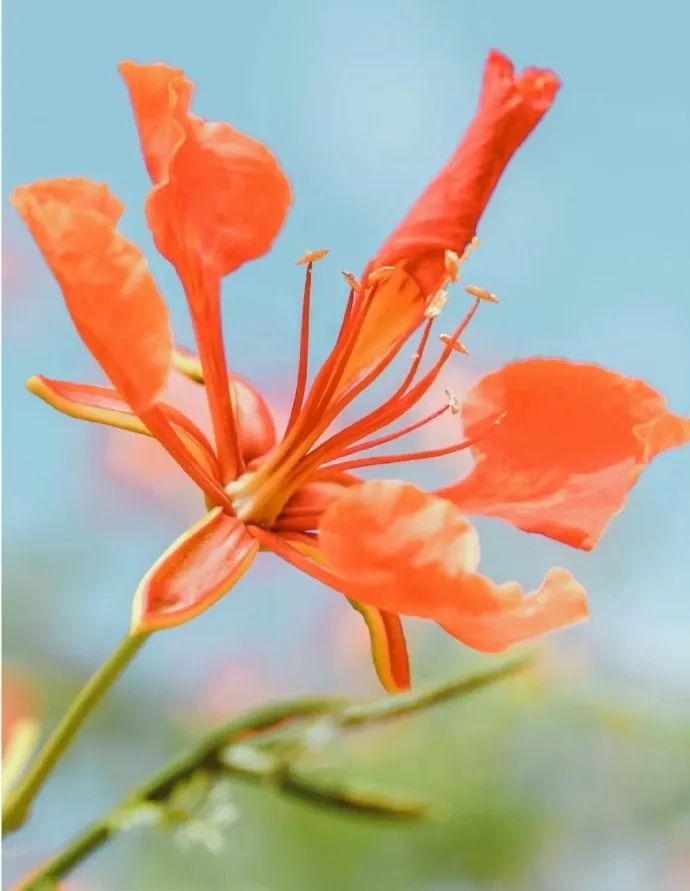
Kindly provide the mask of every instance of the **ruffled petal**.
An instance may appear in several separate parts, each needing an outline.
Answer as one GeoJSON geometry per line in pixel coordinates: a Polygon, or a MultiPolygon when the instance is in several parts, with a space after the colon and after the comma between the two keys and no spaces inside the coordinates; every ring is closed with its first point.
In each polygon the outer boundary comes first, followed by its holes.
{"type": "Polygon", "coordinates": [[[194,86],[181,70],[161,64],[146,65],[124,62],[119,68],[130,94],[146,164],[155,186],[149,200],[148,217],[157,246],[184,277],[206,267],[221,277],[265,253],[270,247],[283,224],[291,202],[290,185],[275,156],[260,142],[223,123],[211,123],[190,114],[189,109],[194,86]]]}
{"type": "Polygon", "coordinates": [[[123,207],[104,185],[81,179],[63,179],[41,182],[18,188],[11,200],[26,223],[60,285],[72,318],[81,337],[123,398],[137,414],[152,404],[166,385],[172,354],[172,340],[167,309],[140,250],[115,229],[123,207]]]}
{"type": "Polygon", "coordinates": [[[361,602],[386,610],[433,620],[459,640],[479,651],[498,652],[513,644],[588,618],[585,592],[566,570],[553,569],[537,593],[526,596],[518,583],[498,585],[476,572],[479,554],[476,534],[453,504],[408,484],[393,482],[375,482],[352,488],[326,510],[320,526],[319,546],[327,565],[336,577],[336,589],[361,602]]]}
{"type": "Polygon", "coordinates": [[[650,461],[661,452],[690,442],[690,421],[668,412],[665,399],[649,385],[594,365],[542,358],[516,362],[482,379],[463,401],[462,414],[466,436],[474,437],[503,411],[506,416],[473,446],[476,466],[464,480],[439,492],[469,513],[500,517],[526,531],[539,533],[587,551],[597,543],[611,519],[623,508],[629,491],[650,461]]]}
{"type": "Polygon", "coordinates": [[[251,565],[260,547],[239,520],[216,508],[179,538],[159,559],[143,579],[135,595],[132,622],[132,633],[149,632],[184,624],[203,612],[225,595],[239,580],[251,565]]]}
{"type": "Polygon", "coordinates": [[[474,236],[481,216],[501,175],[514,153],[540,121],[553,102],[560,85],[557,76],[551,71],[529,68],[517,76],[510,60],[497,51],[492,51],[487,59],[479,108],[464,138],[447,164],[413,206],[403,221],[385,243],[369,266],[369,271],[405,260],[407,269],[418,281],[424,296],[433,295],[441,285],[445,276],[445,250],[450,249],[461,255],[474,236]]]}
{"type": "MultiPolygon", "coordinates": [[[[41,376],[34,376],[27,381],[27,388],[34,394],[59,411],[72,417],[148,436],[152,435],[146,426],[130,409],[115,390],[104,387],[51,379],[41,376]]],[[[157,404],[193,457],[211,478],[218,479],[220,473],[217,459],[210,443],[202,431],[184,414],[172,406],[162,402],[157,404]]]]}
{"type": "Polygon", "coordinates": [[[221,278],[269,250],[283,223],[292,199],[288,180],[271,152],[262,144],[226,124],[209,123],[188,113],[193,87],[181,70],[162,65],[138,65],[127,61],[119,67],[130,93],[146,164],[155,183],[147,203],[147,218],[158,249],[175,267],[182,281],[190,308],[208,391],[213,426],[224,482],[231,482],[244,469],[237,426],[230,399],[230,389],[222,332],[220,296],[221,278]]]}
{"type": "Polygon", "coordinates": [[[480,614],[469,614],[458,604],[437,616],[436,621],[451,635],[469,647],[482,652],[501,652],[513,645],[587,620],[589,616],[585,590],[567,570],[553,567],[548,573],[538,590],[525,596],[521,587],[514,583],[499,586],[480,574],[472,574],[463,581],[464,596],[470,596],[468,592],[474,588],[471,598],[476,598],[479,590],[486,599],[493,599],[496,608],[480,614]]]}

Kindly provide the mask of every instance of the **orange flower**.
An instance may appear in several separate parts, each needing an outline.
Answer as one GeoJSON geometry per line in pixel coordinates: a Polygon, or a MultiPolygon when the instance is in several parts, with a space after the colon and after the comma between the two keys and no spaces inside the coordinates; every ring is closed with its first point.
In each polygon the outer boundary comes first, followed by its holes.
{"type": "Polygon", "coordinates": [[[12,786],[24,769],[34,750],[38,740],[39,730],[38,715],[40,711],[37,695],[33,685],[26,676],[15,670],[3,671],[2,688],[2,774],[3,790],[12,786]]]}
{"type": "Polygon", "coordinates": [[[482,302],[496,299],[482,288],[467,288],[474,302],[427,371],[420,371],[435,321],[447,302],[446,286],[457,279],[484,208],[510,158],[552,104],[560,83],[553,73],[530,68],[517,77],[509,60],[494,51],[488,58],[479,111],[455,154],[368,266],[361,281],[346,272],[349,294],[341,328],[331,353],[309,383],[308,361],[313,267],[326,251],[306,253],[300,353],[292,409],[280,442],[263,397],[228,370],[222,336],[220,294],[222,277],[269,250],[291,203],[289,184],[276,159],[264,146],[225,124],[210,124],[190,114],[192,85],[178,68],[127,63],[120,66],[131,95],[146,164],[154,184],[147,203],[147,218],[158,248],[176,267],[188,300],[201,358],[174,349],[166,308],[140,251],[115,228],[122,209],[106,188],[83,180],[57,180],[17,189],[14,198],[60,284],[78,331],[115,386],[115,390],[32,377],[29,388],[64,413],[155,437],[203,491],[209,512],[157,561],[140,584],[134,603],[133,632],[144,632],[177,625],[199,614],[230,590],[264,548],[344,594],[366,619],[378,675],[389,690],[409,686],[408,656],[399,614],[431,618],[463,643],[491,652],[588,617],[584,590],[564,569],[552,569],[536,593],[526,596],[517,583],[497,584],[478,572],[478,536],[460,511],[500,515],[519,526],[586,548],[593,544],[647,463],[659,452],[690,440],[690,423],[669,413],[661,397],[648,386],[597,367],[540,358],[511,365],[479,382],[462,407],[467,438],[425,450],[373,456],[369,453],[458,410],[454,396],[425,417],[386,433],[428,395],[452,357],[465,350],[460,340],[482,302]],[[404,482],[363,482],[353,471],[451,454],[472,447],[477,460],[468,478],[432,495],[404,482]],[[330,432],[345,410],[388,369],[417,329],[421,341],[396,391],[377,407],[337,432],[330,432]],[[172,367],[206,387],[214,443],[185,414],[160,399],[172,367]]]}

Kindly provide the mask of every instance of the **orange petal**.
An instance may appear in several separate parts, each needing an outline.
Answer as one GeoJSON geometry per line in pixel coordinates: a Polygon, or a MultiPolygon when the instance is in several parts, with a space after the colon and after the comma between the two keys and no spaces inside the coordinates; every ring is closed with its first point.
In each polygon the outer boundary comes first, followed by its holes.
{"type": "Polygon", "coordinates": [[[220,277],[228,274],[246,262],[262,255],[268,250],[283,224],[291,202],[290,184],[273,154],[260,142],[223,123],[211,123],[188,113],[194,87],[181,70],[161,64],[146,65],[124,62],[119,68],[129,90],[146,164],[155,186],[148,203],[148,218],[158,248],[176,267],[182,276],[201,268],[209,268],[220,277]]]}
{"type": "MultiPolygon", "coordinates": [[[[342,376],[341,386],[345,386],[383,357],[402,339],[409,336],[423,320],[425,304],[418,283],[401,267],[387,269],[378,269],[371,287],[376,287],[370,308],[367,313],[342,376]]],[[[360,301],[367,298],[359,297],[360,301]]]]}
{"type": "Polygon", "coordinates": [[[479,590],[485,598],[494,598],[497,609],[479,614],[469,614],[459,605],[439,615],[436,620],[450,634],[463,643],[481,652],[501,652],[513,645],[587,620],[589,616],[584,588],[565,569],[553,568],[547,574],[540,588],[525,597],[522,588],[516,584],[497,585],[480,574],[472,574],[463,580],[463,596],[476,597],[479,590]],[[506,605],[506,598],[516,600],[513,606],[506,605]]]}
{"type": "Polygon", "coordinates": [[[119,68],[129,90],[144,155],[155,185],[147,201],[147,218],[159,251],[175,266],[183,284],[190,308],[206,380],[214,431],[224,482],[231,482],[243,469],[239,437],[229,397],[229,384],[221,326],[220,292],[221,278],[269,250],[283,223],[292,199],[288,180],[271,152],[261,143],[224,124],[209,123],[188,113],[194,85],[179,70],[163,65],[139,65],[126,61],[119,68]]]}
{"type": "Polygon", "coordinates": [[[376,482],[354,487],[328,508],[320,525],[319,545],[329,568],[342,580],[341,590],[347,590],[348,596],[378,608],[434,620],[465,644],[482,651],[498,651],[520,641],[584,620],[588,616],[584,590],[565,570],[552,569],[539,592],[528,597],[517,583],[497,585],[476,572],[478,549],[476,534],[453,504],[406,483],[376,482]]]}
{"type": "MultiPolygon", "coordinates": [[[[267,454],[276,445],[277,437],[275,420],[269,404],[257,388],[242,376],[232,373],[233,404],[236,410],[239,439],[244,460],[248,464],[267,454]]],[[[173,355],[173,363],[177,371],[198,383],[204,383],[204,376],[200,359],[188,350],[177,347],[173,355]]]]}
{"type": "Polygon", "coordinates": [[[473,446],[476,464],[469,476],[439,493],[470,513],[502,517],[525,531],[536,532],[586,550],[594,547],[612,518],[624,507],[628,492],[646,466],[660,452],[690,442],[690,421],[668,412],[665,398],[643,381],[631,379],[594,365],[572,363],[559,359],[533,359],[514,363],[482,379],[464,400],[462,411],[465,433],[469,438],[479,433],[491,419],[506,411],[503,421],[473,446]]]}
{"type": "MultiPolygon", "coordinates": [[[[147,427],[130,409],[115,390],[103,387],[50,379],[42,376],[34,376],[27,381],[27,389],[56,409],[72,417],[144,435],[152,436],[147,427]]],[[[211,444],[199,428],[181,412],[166,403],[159,403],[159,406],[191,453],[209,475],[215,479],[219,477],[218,463],[211,444]]]]}
{"type": "Polygon", "coordinates": [[[413,206],[403,221],[385,243],[369,266],[368,271],[407,260],[407,271],[417,279],[425,296],[434,294],[446,278],[445,253],[448,248],[461,255],[474,236],[481,216],[503,171],[517,149],[539,122],[551,105],[560,86],[559,80],[553,72],[530,68],[516,76],[512,62],[497,51],[492,51],[487,60],[478,111],[464,138],[447,164],[413,206]]]}
{"type": "Polygon", "coordinates": [[[410,689],[410,668],[406,641],[402,623],[398,615],[380,610],[374,607],[351,600],[351,604],[362,616],[369,632],[372,658],[376,674],[385,690],[390,693],[399,693],[410,689]]]}
{"type": "Polygon", "coordinates": [[[251,565],[259,549],[258,543],[249,535],[241,521],[216,508],[179,538],[159,559],[143,579],[136,593],[133,608],[132,633],[148,632],[184,624],[203,612],[227,593],[239,580],[251,565]]]}
{"type": "MultiPolygon", "coordinates": [[[[399,616],[353,600],[349,600],[351,606],[361,614],[366,624],[369,634],[372,660],[377,676],[385,690],[392,693],[401,692],[410,689],[410,671],[408,651],[403,627],[399,616]]],[[[306,556],[317,565],[326,563],[317,543],[312,539],[297,532],[282,532],[278,541],[284,541],[296,552],[306,556]]],[[[311,491],[300,490],[305,496],[299,503],[319,503],[324,497],[329,504],[333,499],[333,489],[337,489],[342,494],[343,488],[332,483],[316,483],[304,488],[311,491]]],[[[262,540],[269,546],[277,540],[273,535],[262,540]]],[[[337,591],[342,589],[336,586],[337,591]]]]}
{"type": "Polygon", "coordinates": [[[270,407],[259,390],[245,378],[232,373],[232,384],[240,445],[245,462],[249,463],[263,457],[276,445],[277,435],[274,417],[270,407]]]}
{"type": "Polygon", "coordinates": [[[60,179],[17,188],[11,200],[29,227],[51,270],[60,284],[69,310],[79,334],[124,399],[138,413],[154,402],[166,384],[172,353],[172,342],[167,309],[140,250],[115,229],[123,207],[105,186],[82,179],[60,179]]]}
{"type": "Polygon", "coordinates": [[[27,720],[35,721],[41,711],[38,694],[33,684],[27,676],[15,669],[8,669],[3,671],[2,684],[2,745],[3,751],[8,746],[17,727],[27,720]]]}

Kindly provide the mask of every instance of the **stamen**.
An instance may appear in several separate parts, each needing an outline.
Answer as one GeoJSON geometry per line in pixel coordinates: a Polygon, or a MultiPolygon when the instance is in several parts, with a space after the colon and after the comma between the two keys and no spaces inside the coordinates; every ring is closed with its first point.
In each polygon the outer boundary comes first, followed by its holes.
{"type": "Polygon", "coordinates": [[[448,249],[445,251],[444,262],[446,272],[449,282],[458,282],[460,275],[460,267],[467,261],[470,256],[479,245],[479,238],[475,235],[463,251],[462,255],[458,255],[454,250],[448,249]]]}
{"type": "MultiPolygon", "coordinates": [[[[308,372],[310,317],[313,260],[309,260],[307,264],[303,297],[301,324],[300,349],[296,385],[290,415],[286,429],[286,433],[290,431],[297,419],[302,408],[306,387],[308,372]]],[[[298,263],[302,263],[301,259],[298,263]]]]}
{"type": "Polygon", "coordinates": [[[497,296],[485,289],[474,286],[466,286],[464,290],[469,294],[477,299],[493,303],[499,303],[497,296]]]}
{"type": "Polygon", "coordinates": [[[351,272],[343,271],[342,275],[352,291],[359,295],[363,290],[363,286],[361,281],[355,277],[351,272]]]}
{"type": "Polygon", "coordinates": [[[329,251],[328,249],[321,249],[313,251],[306,251],[302,257],[296,262],[296,265],[310,265],[322,259],[328,255],[329,251]]]}
{"type": "Polygon", "coordinates": [[[444,289],[440,289],[432,298],[425,310],[424,314],[425,318],[429,320],[438,317],[448,303],[448,292],[444,289]]]}
{"type": "Polygon", "coordinates": [[[350,594],[341,577],[330,571],[314,560],[300,552],[281,537],[274,535],[260,527],[249,525],[248,531],[260,544],[303,572],[346,596],[350,594]]]}
{"type": "Polygon", "coordinates": [[[159,406],[154,405],[140,413],[140,417],[150,432],[161,444],[185,472],[204,492],[214,504],[223,507],[226,512],[235,515],[231,502],[222,486],[205,471],[176,432],[163,411],[159,406]]]}
{"type": "Polygon", "coordinates": [[[458,397],[448,387],[444,390],[448,400],[447,406],[451,411],[452,414],[458,414],[460,409],[460,405],[458,397]]]}
{"type": "Polygon", "coordinates": [[[450,410],[455,414],[457,410],[449,400],[449,402],[420,420],[409,425],[396,432],[375,439],[365,440],[355,445],[340,452],[340,456],[343,457],[386,444],[415,431],[425,426],[450,410]]]}
{"type": "Polygon", "coordinates": [[[409,370],[402,383],[392,398],[394,399],[403,394],[413,381],[424,355],[434,320],[432,316],[428,321],[423,331],[417,351],[413,355],[413,361],[409,370]]]}
{"type": "Polygon", "coordinates": [[[395,394],[380,407],[327,440],[306,457],[307,467],[312,469],[332,457],[334,451],[339,455],[342,448],[351,445],[366,435],[387,426],[412,408],[429,390],[452,354],[458,337],[463,333],[476,313],[481,301],[477,300],[458,327],[438,360],[430,370],[414,387],[403,393],[400,387],[395,394]]]}
{"type": "Polygon", "coordinates": [[[455,351],[465,355],[469,355],[469,351],[463,344],[458,341],[453,339],[450,335],[446,334],[441,334],[439,338],[442,343],[447,346],[451,347],[455,351]]]}
{"type": "Polygon", "coordinates": [[[325,465],[322,469],[326,471],[349,471],[354,469],[396,463],[405,463],[413,461],[440,457],[458,452],[474,445],[499,425],[508,412],[504,411],[493,420],[488,428],[476,436],[450,446],[435,449],[388,456],[384,456],[340,462],[325,465]]]}

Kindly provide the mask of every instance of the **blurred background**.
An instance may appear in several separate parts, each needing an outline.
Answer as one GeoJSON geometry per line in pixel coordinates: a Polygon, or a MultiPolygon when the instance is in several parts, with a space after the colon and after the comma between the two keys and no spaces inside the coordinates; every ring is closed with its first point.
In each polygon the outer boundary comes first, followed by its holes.
{"type": "MultiPolygon", "coordinates": [[[[47,729],[127,629],[132,591],[153,560],[203,510],[190,483],[134,450],[130,435],[108,433],[57,414],[26,392],[23,381],[33,373],[99,383],[100,373],[78,340],[54,282],[6,199],[13,186],[46,177],[76,174],[107,181],[128,208],[122,228],[143,248],[172,309],[178,340],[192,346],[179,283],[152,245],[142,210],[149,186],[117,61],[165,61],[184,68],[198,86],[194,111],[213,120],[227,120],[271,146],[292,178],[296,204],[273,252],[226,281],[226,336],[231,363],[269,395],[279,419],[288,407],[296,359],[302,274],[293,262],[308,248],[332,248],[315,272],[315,353],[323,357],[334,335],[346,296],[339,270],[359,271],[454,147],[474,111],[486,52],[495,45],[521,66],[552,66],[565,84],[553,110],[511,165],[480,227],[481,242],[465,278],[500,294],[501,304],[483,311],[466,338],[472,357],[457,362],[449,381],[459,395],[479,374],[515,358],[539,354],[594,361],[653,383],[677,412],[690,414],[689,121],[685,60],[688,13],[682,1],[647,4],[428,0],[385,2],[214,2],[9,0],[4,17],[3,395],[4,399],[4,664],[8,687],[22,677],[47,729]],[[142,473],[125,472],[135,457],[142,473]]],[[[231,787],[236,816],[218,853],[181,845],[160,829],[132,829],[83,867],[67,887],[73,891],[381,891],[679,891],[690,887],[690,566],[689,455],[675,452],[650,467],[595,553],[584,555],[494,521],[479,522],[486,573],[534,586],[554,563],[572,569],[591,594],[592,622],[540,643],[541,665],[531,676],[420,717],[359,735],[323,753],[330,763],[430,800],[435,818],[424,825],[395,827],[310,810],[266,791],[231,787]]],[[[338,596],[264,556],[233,593],[196,622],[154,637],[43,791],[31,823],[5,844],[7,887],[206,728],[253,703],[322,691],[363,699],[378,695],[359,618],[338,596]]],[[[490,664],[422,623],[408,622],[416,679],[423,681],[490,664]]],[[[466,466],[454,458],[415,468],[413,480],[435,485],[466,466]]]]}

